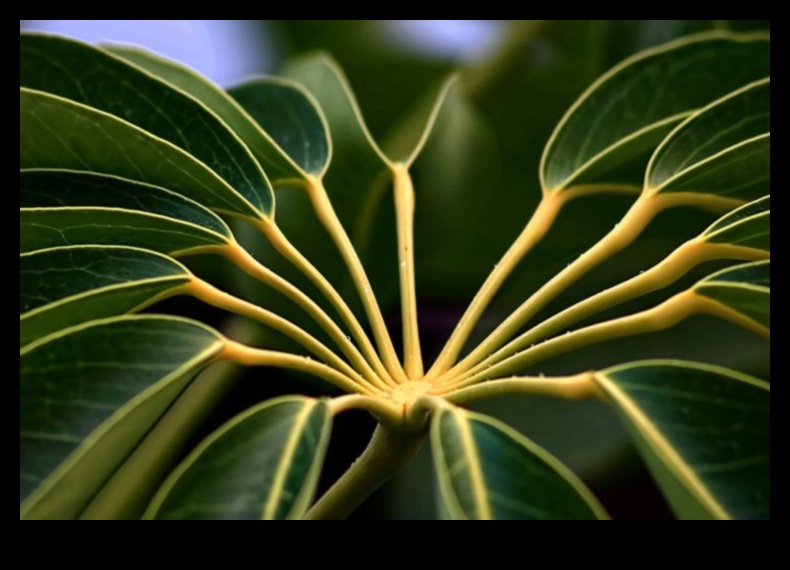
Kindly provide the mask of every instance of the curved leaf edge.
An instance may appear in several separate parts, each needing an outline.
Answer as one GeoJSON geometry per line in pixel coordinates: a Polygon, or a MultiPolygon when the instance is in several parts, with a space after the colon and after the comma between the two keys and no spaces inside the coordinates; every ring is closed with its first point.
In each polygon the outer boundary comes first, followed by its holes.
{"type": "Polygon", "coordinates": [[[619,415],[625,416],[624,420],[629,422],[644,435],[644,440],[650,447],[653,452],[672,473],[680,484],[691,494],[698,497],[712,516],[721,520],[727,520],[731,518],[710,494],[703,484],[657,429],[648,429],[648,433],[657,439],[658,444],[645,435],[644,426],[631,421],[632,417],[639,418],[640,423],[652,424],[639,407],[631,403],[630,399],[607,376],[625,370],[644,367],[680,367],[693,368],[706,372],[729,377],[766,391],[770,393],[770,384],[757,378],[723,367],[692,361],[665,359],[654,359],[633,362],[615,366],[594,373],[594,381],[611,402],[617,407],[619,415]],[[630,412],[620,411],[620,407],[630,412]]]}
{"type": "MultiPolygon", "coordinates": [[[[605,149],[590,159],[571,176],[553,188],[548,187],[545,178],[545,169],[549,152],[564,125],[576,111],[599,87],[613,78],[622,70],[643,59],[667,52],[689,44],[718,39],[725,39],[737,42],[745,43],[753,41],[770,41],[770,33],[761,31],[749,32],[733,32],[722,30],[712,30],[689,35],[639,52],[628,57],[601,75],[588,87],[582,93],[565,113],[556,125],[545,146],[539,164],[539,180],[544,193],[557,192],[561,191],[567,187],[569,182],[578,177],[578,173],[586,170],[599,159],[621,146],[619,142],[605,149]]],[[[690,110],[688,113],[679,114],[635,131],[625,139],[620,139],[630,141],[650,131],[675,121],[683,121],[695,112],[690,110]]]]}
{"type": "MultiPolygon", "coordinates": [[[[438,409],[432,418],[430,432],[432,448],[438,456],[434,463],[438,465],[440,456],[445,465],[439,433],[439,424],[441,416],[448,413],[459,414],[467,421],[472,420],[486,424],[501,432],[518,443],[547,464],[560,476],[568,482],[571,486],[583,499],[599,520],[608,520],[609,516],[596,497],[575,473],[574,473],[557,458],[542,447],[503,422],[489,416],[454,406],[438,409]]],[[[448,496],[445,490],[452,488],[445,469],[436,468],[437,476],[441,479],[440,492],[447,508],[452,517],[459,520],[468,520],[456,498],[448,496]]]]}
{"type": "Polygon", "coordinates": [[[315,406],[322,406],[326,407],[322,432],[326,434],[319,446],[304,485],[287,518],[290,519],[299,517],[307,508],[312,499],[329,442],[330,431],[333,417],[323,399],[312,398],[298,395],[287,395],[270,399],[251,407],[236,415],[205,438],[188,455],[171,473],[155,494],[142,518],[146,520],[155,520],[164,503],[181,478],[210,446],[216,442],[229,431],[250,417],[262,411],[283,403],[311,403],[315,406]]]}
{"type": "Polygon", "coordinates": [[[20,519],[24,519],[29,512],[35,508],[70,470],[88,453],[95,443],[122,421],[128,411],[132,410],[155,394],[163,390],[181,377],[188,371],[203,362],[207,365],[212,357],[216,357],[225,346],[225,339],[211,328],[194,320],[164,315],[129,315],[91,321],[54,333],[26,346],[20,350],[20,356],[27,354],[43,345],[68,335],[88,328],[100,326],[114,322],[128,320],[145,320],[172,321],[186,323],[201,328],[215,336],[217,340],[201,354],[188,361],[177,370],[167,375],[128,401],[92,431],[62,463],[58,465],[24,501],[20,506],[20,519]]]}

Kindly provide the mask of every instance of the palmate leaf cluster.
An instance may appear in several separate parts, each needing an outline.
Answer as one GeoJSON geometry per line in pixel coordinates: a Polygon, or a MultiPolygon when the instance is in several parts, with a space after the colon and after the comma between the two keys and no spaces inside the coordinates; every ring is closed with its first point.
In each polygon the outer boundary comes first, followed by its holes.
{"type": "Polygon", "coordinates": [[[181,65],[133,48],[91,46],[51,35],[20,35],[20,517],[25,518],[88,518],[144,510],[147,519],[300,519],[310,510],[335,415],[352,408],[368,409],[386,430],[410,435],[429,431],[443,516],[454,519],[604,519],[608,515],[582,481],[542,447],[496,419],[465,409],[465,403],[496,395],[522,393],[601,398],[619,415],[676,515],[682,518],[770,518],[770,394],[768,382],[717,366],[676,360],[640,361],[559,377],[525,374],[546,359],[609,339],[656,332],[700,313],[724,319],[764,337],[770,336],[770,65],[768,36],[760,34],[708,34],[691,37],[632,56],[598,79],[567,112],[546,145],[539,171],[542,197],[534,216],[485,282],[433,365],[423,367],[415,287],[414,193],[410,171],[435,136],[452,124],[458,137],[480,132],[463,77],[454,76],[380,148],[372,138],[342,71],[327,56],[304,57],[286,66],[281,77],[256,79],[225,91],[181,65]],[[157,489],[126,489],[132,454],[157,436],[201,369],[222,361],[287,368],[313,374],[349,394],[327,400],[290,395],[253,406],[207,437],[157,489]],[[531,295],[478,344],[466,342],[504,281],[547,231],[567,203],[605,194],[633,195],[633,206],[610,232],[531,295]],[[707,230],[686,240],[656,266],[533,323],[533,319],[571,285],[632,243],[657,215],[694,207],[715,213],[707,230]],[[391,258],[367,261],[368,269],[387,263],[398,269],[405,348],[398,354],[360,258],[379,230],[368,214],[390,192],[396,198],[391,258]],[[299,343],[301,354],[250,346],[196,321],[157,313],[156,303],[181,294],[258,321],[299,343]],[[312,210],[287,225],[322,225],[340,252],[360,301],[316,268],[285,235],[276,205],[288,193],[306,193],[312,210]],[[220,255],[286,298],[315,321],[316,333],[279,314],[278,302],[255,304],[235,296],[183,264],[196,255],[220,255]],[[710,260],[729,263],[648,309],[617,318],[589,320],[610,308],[664,288],[710,260]],[[306,276],[315,288],[297,287],[249,253],[237,238],[251,231],[306,276]]]}

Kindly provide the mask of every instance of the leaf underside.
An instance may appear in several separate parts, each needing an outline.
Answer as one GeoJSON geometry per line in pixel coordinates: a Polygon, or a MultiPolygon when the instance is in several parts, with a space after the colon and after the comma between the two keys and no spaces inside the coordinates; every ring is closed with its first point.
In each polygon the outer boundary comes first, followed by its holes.
{"type": "Polygon", "coordinates": [[[24,348],[20,353],[20,517],[25,518],[77,518],[96,493],[191,380],[193,374],[211,360],[224,345],[220,336],[203,325],[175,317],[131,316],[95,321],[54,334],[24,348]]]}
{"type": "Polygon", "coordinates": [[[438,411],[432,421],[431,436],[443,510],[450,518],[464,520],[577,520],[606,518],[606,514],[589,491],[571,472],[545,451],[516,432],[492,418],[456,409],[438,411]]]}
{"type": "Polygon", "coordinates": [[[154,500],[148,518],[172,520],[228,519],[237,520],[276,520],[301,518],[313,496],[329,437],[331,417],[325,403],[302,397],[283,397],[268,401],[245,412],[217,430],[177,469],[154,500]]]}
{"type": "MultiPolygon", "coordinates": [[[[286,65],[281,78],[257,78],[226,91],[184,66],[132,47],[96,47],[52,35],[20,34],[20,519],[78,518],[202,368],[221,356],[226,339],[203,324],[175,317],[129,315],[184,290],[195,277],[172,256],[215,252],[236,242],[222,215],[257,219],[274,217],[274,188],[322,181],[363,259],[378,271],[395,244],[378,236],[382,207],[396,165],[411,167],[420,152],[438,187],[458,188],[454,177],[467,177],[462,163],[479,149],[468,140],[483,134],[468,103],[464,76],[450,78],[379,146],[371,135],[344,74],[329,56],[307,56],[286,65]]],[[[544,193],[587,185],[636,186],[647,192],[693,192],[748,202],[712,223],[698,240],[770,252],[770,43],[767,35],[716,33],[687,38],[633,56],[598,79],[566,114],[546,145],[539,172],[544,193]]],[[[681,361],[643,361],[595,372],[594,382],[622,420],[675,514],[682,519],[770,519],[770,388],[766,382],[724,369],[681,361]]],[[[258,404],[226,423],[195,448],[158,491],[145,516],[156,519],[299,519],[312,501],[330,437],[332,415],[326,401],[289,395],[258,404]]],[[[443,403],[432,415],[430,430],[442,514],[456,520],[606,520],[607,514],[584,484],[544,449],[497,420],[443,403]]],[[[719,269],[689,290],[707,308],[765,336],[770,336],[770,260],[719,269]]],[[[327,245],[324,234],[298,216],[287,233],[297,243],[327,245]]],[[[282,201],[291,217],[310,202],[287,192],[282,201]]],[[[421,209],[436,212],[432,196],[424,196],[421,209]]],[[[446,232],[439,220],[425,241],[446,232]]],[[[467,180],[475,195],[486,190],[467,180]]],[[[741,258],[768,257],[756,250],[741,258]]]]}
{"type": "Polygon", "coordinates": [[[767,383],[724,369],[690,363],[668,362],[643,362],[614,368],[599,374],[597,381],[621,415],[648,466],[677,516],[684,519],[770,519],[770,394],[767,383]]]}

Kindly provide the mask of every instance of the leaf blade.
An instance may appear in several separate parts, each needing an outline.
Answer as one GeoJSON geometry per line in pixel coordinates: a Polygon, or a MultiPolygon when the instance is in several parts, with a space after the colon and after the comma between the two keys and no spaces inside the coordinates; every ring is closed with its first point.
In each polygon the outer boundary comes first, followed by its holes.
{"type": "Polygon", "coordinates": [[[154,499],[145,518],[174,520],[221,519],[262,519],[267,520],[299,518],[306,511],[315,489],[318,474],[329,438],[330,416],[326,404],[309,398],[291,396],[267,401],[239,415],[217,430],[193,452],[171,476],[154,499]]]}
{"type": "Polygon", "coordinates": [[[770,334],[770,259],[751,263],[743,264],[721,270],[705,278],[695,285],[693,289],[694,293],[706,298],[747,319],[766,331],[770,334]]]}
{"type": "Polygon", "coordinates": [[[187,67],[144,50],[125,46],[109,45],[104,48],[117,56],[127,60],[191,95],[200,101],[220,117],[244,142],[262,166],[270,180],[275,184],[278,180],[298,178],[304,175],[282,150],[233,97],[223,89],[187,67]]]}
{"type": "Polygon", "coordinates": [[[680,40],[633,56],[606,73],[589,88],[566,114],[547,143],[541,163],[541,180],[544,191],[559,191],[572,185],[606,182],[642,184],[635,174],[642,171],[638,168],[630,169],[627,178],[608,181],[602,175],[634,162],[646,164],[649,153],[673,127],[691,112],[744,85],[770,74],[770,47],[767,35],[705,34],[680,40]],[[633,152],[619,143],[625,139],[632,148],[633,152]],[[612,164],[603,164],[612,158],[612,164]],[[597,128],[606,123],[607,128],[597,128]]]}
{"type": "Polygon", "coordinates": [[[40,338],[83,322],[136,311],[173,294],[190,281],[191,277],[186,268],[169,258],[144,250],[121,247],[70,246],[37,251],[20,256],[20,346],[26,345],[40,338]]]}
{"type": "Polygon", "coordinates": [[[331,155],[331,146],[325,122],[310,94],[298,84],[279,78],[256,78],[229,89],[228,93],[275,143],[274,150],[267,154],[265,163],[272,166],[282,180],[303,178],[306,173],[312,176],[321,177],[328,167],[331,155]]]}
{"type": "Polygon", "coordinates": [[[649,164],[645,179],[645,188],[652,192],[703,192],[729,197],[754,200],[770,193],[770,78],[750,84],[723,97],[691,116],[674,130],[656,150],[649,164]]]}
{"type": "Polygon", "coordinates": [[[672,508],[679,517],[689,519],[712,518],[770,518],[770,390],[764,382],[725,369],[692,363],[669,361],[646,361],[615,367],[596,375],[596,381],[615,406],[672,508]]]}
{"type": "Polygon", "coordinates": [[[158,215],[139,211],[111,208],[67,207],[63,208],[44,208],[20,209],[20,253],[26,253],[42,249],[70,245],[125,245],[174,255],[207,251],[227,245],[228,241],[225,237],[194,225],[158,215]]]}
{"type": "Polygon", "coordinates": [[[266,177],[246,147],[220,119],[195,99],[137,67],[101,49],[66,38],[36,34],[20,34],[20,86],[57,95],[120,118],[178,147],[194,157],[224,180],[232,193],[237,193],[261,214],[270,215],[273,210],[273,193],[266,177]]]}
{"type": "Polygon", "coordinates": [[[454,408],[438,410],[431,424],[431,440],[444,510],[454,519],[539,520],[597,519],[606,518],[606,514],[586,487],[556,459],[518,433],[492,418],[454,408]]]}
{"type": "Polygon", "coordinates": [[[763,250],[770,252],[770,195],[746,204],[728,213],[706,229],[702,236],[705,241],[712,243],[723,243],[763,250]]]}
{"type": "Polygon", "coordinates": [[[91,322],[41,339],[20,351],[20,518],[75,518],[192,378],[190,374],[206,365],[223,347],[224,341],[217,333],[200,324],[182,319],[147,315],[114,318],[91,322]]]}
{"type": "Polygon", "coordinates": [[[171,189],[215,210],[251,217],[260,217],[259,211],[206,166],[179,148],[112,115],[57,96],[20,87],[20,169],[45,168],[96,172],[139,181],[171,189]]]}
{"type": "Polygon", "coordinates": [[[39,169],[20,170],[20,208],[101,207],[139,211],[171,218],[204,228],[227,239],[232,239],[231,231],[225,222],[214,213],[192,200],[166,189],[136,181],[93,173],[65,170],[39,169]]]}

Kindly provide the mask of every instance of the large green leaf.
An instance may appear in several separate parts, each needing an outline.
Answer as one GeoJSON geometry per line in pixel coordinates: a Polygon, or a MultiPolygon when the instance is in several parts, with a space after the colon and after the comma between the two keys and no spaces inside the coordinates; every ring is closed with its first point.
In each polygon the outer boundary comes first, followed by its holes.
{"type": "Polygon", "coordinates": [[[182,265],[167,257],[148,251],[124,247],[69,246],[36,251],[20,256],[20,347],[41,337],[83,322],[115,315],[133,312],[178,292],[179,288],[190,281],[191,275],[182,265]]]}
{"type": "Polygon", "coordinates": [[[20,208],[20,253],[30,252],[35,250],[67,245],[123,245],[152,250],[173,255],[205,251],[228,244],[228,238],[202,227],[171,218],[140,211],[98,207],[60,207],[56,208],[20,208]]]}
{"type": "Polygon", "coordinates": [[[650,162],[646,176],[645,187],[654,192],[697,192],[714,194],[733,198],[754,200],[770,193],[770,78],[749,85],[718,100],[689,118],[669,135],[656,151],[650,162]]]}
{"type": "MultiPolygon", "coordinates": [[[[276,139],[275,133],[262,130],[251,116],[223,89],[187,67],[171,60],[166,59],[141,49],[122,46],[105,46],[106,50],[133,63],[199,100],[218,116],[241,138],[263,167],[269,179],[275,184],[278,180],[299,178],[304,175],[288,156],[277,144],[283,141],[276,139]],[[273,136],[277,142],[272,141],[273,136]]],[[[281,105],[278,110],[306,111],[311,120],[315,112],[306,108],[300,102],[290,109],[281,105]]],[[[290,123],[290,119],[302,117],[298,114],[287,117],[276,117],[276,120],[290,123]]],[[[321,142],[316,139],[307,139],[311,144],[321,142]]]]}
{"type": "Polygon", "coordinates": [[[770,75],[770,43],[767,35],[707,34],[685,39],[643,52],[626,60],[598,79],[571,108],[557,127],[545,149],[541,165],[541,178],[544,191],[559,191],[573,185],[611,182],[641,185],[641,175],[652,151],[671,130],[693,111],[748,83],[770,75]]]}
{"type": "Polygon", "coordinates": [[[739,314],[743,315],[761,327],[770,330],[770,260],[756,262],[740,265],[722,270],[711,275],[699,282],[694,288],[695,293],[705,297],[739,314]]]}
{"type": "Polygon", "coordinates": [[[196,202],[170,191],[143,183],[116,177],[86,172],[42,169],[20,170],[20,208],[94,207],[118,208],[128,210],[137,210],[175,219],[203,228],[228,239],[232,238],[230,230],[222,219],[196,202]]]}
{"type": "Polygon", "coordinates": [[[217,333],[198,323],[172,317],[150,316],[126,316],[91,322],[46,337],[20,350],[20,517],[25,518],[75,518],[128,455],[189,382],[195,372],[209,362],[223,348],[223,340],[217,333]]]}
{"type": "MultiPolygon", "coordinates": [[[[273,192],[259,165],[239,138],[213,113],[198,101],[137,67],[99,48],[61,37],[36,34],[20,34],[20,86],[53,94],[111,114],[177,146],[210,168],[259,212],[265,215],[271,214],[274,206],[273,192]]],[[[67,135],[59,131],[66,125],[51,125],[52,130],[62,137],[67,135]]]]}
{"type": "Polygon", "coordinates": [[[684,519],[770,519],[770,388],[765,382],[725,369],[683,362],[648,361],[623,365],[596,374],[596,381],[619,412],[636,443],[639,450],[677,516],[684,519]]]}
{"type": "Polygon", "coordinates": [[[226,519],[267,520],[300,518],[309,506],[313,496],[329,438],[331,416],[325,403],[305,397],[284,397],[268,401],[241,414],[220,428],[196,449],[170,477],[152,503],[146,518],[187,520],[202,519],[226,519]]]}
{"type": "Polygon", "coordinates": [[[326,125],[310,95],[300,85],[278,78],[258,78],[230,89],[229,93],[276,143],[275,148],[279,155],[268,159],[265,165],[272,168],[278,178],[286,180],[301,177],[306,173],[315,176],[321,176],[328,166],[331,150],[326,125]]]}
{"type": "Polygon", "coordinates": [[[432,419],[431,438],[443,509],[450,518],[465,520],[545,520],[600,519],[607,518],[605,512],[584,484],[553,456],[526,438],[500,422],[486,416],[453,408],[439,410],[432,419]]]}
{"type": "Polygon", "coordinates": [[[332,160],[325,177],[325,183],[339,216],[351,235],[355,234],[354,228],[360,223],[360,213],[364,209],[365,199],[380,185],[385,188],[389,178],[389,162],[373,139],[368,130],[347,80],[337,64],[329,57],[322,55],[304,57],[289,64],[283,71],[283,75],[304,85],[318,102],[327,122],[332,145],[332,160]]]}
{"type": "Polygon", "coordinates": [[[713,243],[722,243],[770,251],[770,195],[744,205],[732,211],[715,222],[703,234],[703,238],[707,241],[713,243]]]}
{"type": "Polygon", "coordinates": [[[257,209],[208,167],[176,146],[112,115],[60,97],[20,87],[20,169],[35,168],[65,169],[96,172],[145,182],[177,191],[210,208],[244,216],[261,216],[257,209]]]}

